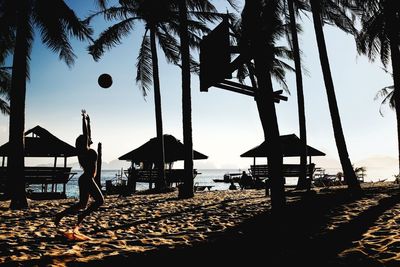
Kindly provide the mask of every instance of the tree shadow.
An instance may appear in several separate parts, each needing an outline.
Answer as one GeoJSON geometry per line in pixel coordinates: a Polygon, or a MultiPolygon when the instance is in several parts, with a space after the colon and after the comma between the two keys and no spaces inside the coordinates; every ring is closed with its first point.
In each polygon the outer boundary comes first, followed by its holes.
{"type": "MultiPolygon", "coordinates": [[[[366,190],[365,196],[359,197],[350,197],[346,191],[329,192],[325,194],[304,194],[301,200],[288,203],[287,208],[284,214],[272,214],[269,210],[244,221],[241,225],[229,229],[203,242],[196,243],[189,246],[181,246],[173,248],[161,247],[151,251],[135,253],[127,253],[115,256],[107,256],[101,259],[88,262],[68,262],[66,266],[121,266],[144,263],[149,266],[161,263],[166,264],[171,263],[178,266],[186,266],[197,263],[211,264],[238,265],[263,264],[271,266],[365,266],[386,266],[370,256],[362,254],[353,255],[343,258],[338,256],[339,253],[348,248],[352,247],[354,241],[360,240],[363,234],[387,211],[393,208],[400,200],[400,194],[393,190],[389,195],[383,196],[376,205],[372,205],[347,220],[343,220],[331,230],[332,216],[340,216],[343,211],[340,207],[359,205],[374,194],[388,193],[386,188],[381,191],[375,190],[374,192],[366,190]]],[[[180,212],[201,212],[209,208],[210,204],[200,208],[192,207],[180,212]]],[[[36,261],[36,265],[45,265],[47,261],[42,262],[36,261]]],[[[164,216],[174,216],[181,213],[166,214],[164,216]]],[[[112,229],[108,227],[105,231],[112,229]]],[[[131,222],[135,224],[140,222],[131,222]]]]}

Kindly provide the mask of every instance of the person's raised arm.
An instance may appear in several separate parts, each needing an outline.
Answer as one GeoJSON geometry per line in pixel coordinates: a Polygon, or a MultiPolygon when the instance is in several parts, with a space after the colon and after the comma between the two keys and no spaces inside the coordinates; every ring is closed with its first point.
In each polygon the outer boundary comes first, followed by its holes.
{"type": "Polygon", "coordinates": [[[89,146],[89,134],[87,125],[86,121],[87,115],[85,110],[83,108],[82,111],[82,129],[83,135],[85,138],[87,146],[88,144],[89,146]]]}
{"type": "Polygon", "coordinates": [[[90,118],[88,114],[87,114],[86,118],[87,122],[87,126],[88,138],[87,137],[88,143],[87,142],[88,146],[89,146],[93,143],[91,137],[91,131],[90,122],[90,118]]]}

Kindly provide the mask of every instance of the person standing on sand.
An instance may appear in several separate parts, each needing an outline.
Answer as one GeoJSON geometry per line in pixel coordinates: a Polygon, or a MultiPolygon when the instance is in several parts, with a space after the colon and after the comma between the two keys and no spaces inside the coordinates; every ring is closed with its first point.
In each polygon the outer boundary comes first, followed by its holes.
{"type": "Polygon", "coordinates": [[[76,227],[77,230],[84,218],[92,212],[98,209],[104,202],[104,196],[94,180],[96,175],[97,159],[97,155],[96,151],[90,148],[91,141],[90,120],[89,116],[84,109],[82,111],[82,120],[83,134],[78,136],[76,140],[76,147],[79,164],[83,170],[83,174],[79,178],[78,182],[79,188],[79,202],[64,210],[56,214],[54,222],[57,227],[64,216],[78,213],[79,211],[76,227]],[[89,195],[95,200],[87,207],[89,200],[89,195]]]}

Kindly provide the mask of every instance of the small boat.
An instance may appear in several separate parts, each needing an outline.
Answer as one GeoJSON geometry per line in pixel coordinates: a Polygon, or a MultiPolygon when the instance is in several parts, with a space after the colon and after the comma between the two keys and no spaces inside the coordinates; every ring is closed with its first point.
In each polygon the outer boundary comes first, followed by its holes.
{"type": "Polygon", "coordinates": [[[235,182],[239,182],[239,181],[241,177],[242,173],[225,173],[223,177],[223,179],[213,179],[213,181],[217,183],[219,182],[230,183],[231,181],[235,182]]]}
{"type": "Polygon", "coordinates": [[[194,188],[194,189],[196,192],[199,191],[205,191],[203,190],[208,189],[209,192],[213,186],[214,185],[202,185],[198,183],[195,183],[194,188]]]}

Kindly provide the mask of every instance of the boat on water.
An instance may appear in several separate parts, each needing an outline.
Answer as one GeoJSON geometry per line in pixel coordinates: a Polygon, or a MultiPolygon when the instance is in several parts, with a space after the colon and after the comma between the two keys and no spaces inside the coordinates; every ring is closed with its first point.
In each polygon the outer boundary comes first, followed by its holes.
{"type": "Polygon", "coordinates": [[[230,183],[231,181],[235,182],[239,182],[242,174],[242,172],[237,172],[239,173],[225,173],[223,177],[223,179],[213,179],[214,182],[219,183],[217,182],[230,183]]]}

